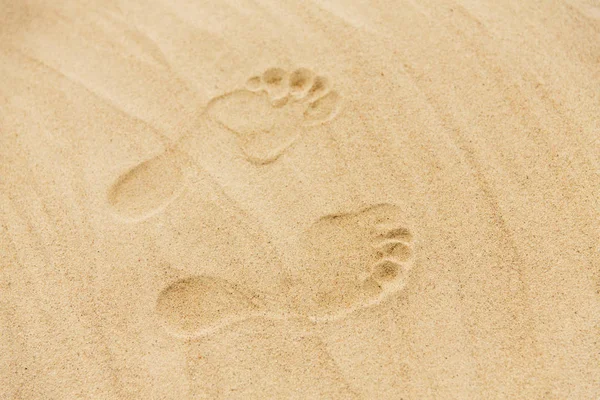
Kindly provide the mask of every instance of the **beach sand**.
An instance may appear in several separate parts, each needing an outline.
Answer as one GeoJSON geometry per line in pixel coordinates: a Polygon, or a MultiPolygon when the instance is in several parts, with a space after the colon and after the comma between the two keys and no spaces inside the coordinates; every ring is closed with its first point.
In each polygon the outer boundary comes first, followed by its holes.
{"type": "Polygon", "coordinates": [[[0,399],[600,399],[600,3],[596,0],[497,1],[283,0],[79,0],[0,0],[0,399]]]}

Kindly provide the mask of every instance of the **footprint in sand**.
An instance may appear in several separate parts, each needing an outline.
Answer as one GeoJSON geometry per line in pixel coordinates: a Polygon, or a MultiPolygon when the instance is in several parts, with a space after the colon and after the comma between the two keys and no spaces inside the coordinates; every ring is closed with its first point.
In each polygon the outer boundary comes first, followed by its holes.
{"type": "Polygon", "coordinates": [[[192,276],[175,282],[161,291],[158,297],[156,305],[156,313],[159,319],[170,333],[178,337],[202,337],[216,331],[220,328],[256,315],[260,315],[264,308],[259,301],[250,294],[242,291],[226,280],[215,277],[201,276],[192,276]]]}
{"type": "Polygon", "coordinates": [[[256,164],[267,164],[273,162],[309,128],[331,120],[337,114],[340,104],[340,94],[332,88],[328,79],[304,68],[298,69],[290,73],[280,68],[270,68],[260,76],[251,77],[246,84],[246,88],[234,91],[213,99],[208,105],[206,111],[208,116],[219,123],[237,136],[240,147],[248,160],[256,164]]]}
{"type": "MultiPolygon", "coordinates": [[[[248,80],[245,89],[240,89],[212,99],[202,114],[213,120],[237,136],[239,144],[248,161],[257,164],[267,164],[273,162],[309,128],[326,122],[334,118],[338,111],[341,103],[339,93],[332,88],[328,79],[304,67],[289,73],[279,68],[272,68],[267,70],[260,76],[253,77],[248,80]]],[[[113,211],[119,216],[129,220],[136,221],[149,217],[171,202],[184,187],[184,174],[181,168],[181,161],[187,157],[187,145],[190,135],[184,135],[179,141],[173,143],[162,153],[124,172],[109,188],[107,199],[113,211]]]]}
{"type": "Polygon", "coordinates": [[[298,249],[302,255],[300,263],[286,272],[280,282],[275,298],[267,299],[257,296],[252,288],[242,288],[225,279],[206,276],[193,276],[173,283],[161,291],[157,298],[156,311],[158,317],[169,332],[179,337],[194,338],[202,337],[234,323],[253,317],[280,319],[298,318],[307,319],[315,323],[340,319],[360,309],[375,306],[404,287],[406,283],[407,275],[413,264],[413,240],[411,232],[403,224],[399,207],[389,204],[378,204],[354,212],[326,215],[315,222],[304,234],[298,249]]]}
{"type": "Polygon", "coordinates": [[[326,215],[317,220],[304,234],[300,245],[301,263],[294,268],[288,270],[285,278],[287,289],[286,298],[291,299],[286,306],[296,313],[315,321],[337,319],[357,310],[378,304],[391,294],[397,292],[405,286],[407,275],[413,264],[413,239],[411,231],[405,226],[400,208],[394,205],[384,203],[368,207],[354,212],[326,215]]]}

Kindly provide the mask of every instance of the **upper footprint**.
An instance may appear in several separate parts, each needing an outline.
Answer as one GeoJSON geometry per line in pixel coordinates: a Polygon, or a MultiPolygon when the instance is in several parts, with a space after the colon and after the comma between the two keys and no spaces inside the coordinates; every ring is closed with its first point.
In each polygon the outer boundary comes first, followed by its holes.
{"type": "Polygon", "coordinates": [[[286,279],[288,288],[288,308],[315,321],[337,319],[358,309],[368,307],[378,303],[385,298],[403,288],[413,261],[413,239],[411,231],[405,226],[400,208],[390,204],[378,204],[353,212],[326,215],[317,220],[304,234],[302,242],[300,261],[296,268],[289,271],[286,279]]]}
{"type": "Polygon", "coordinates": [[[223,125],[237,136],[242,150],[249,161],[258,164],[265,164],[275,161],[293,142],[299,138],[306,128],[329,121],[337,114],[341,102],[339,93],[335,91],[327,78],[316,74],[309,69],[301,68],[290,73],[280,68],[270,68],[259,76],[253,76],[248,80],[244,89],[237,90],[211,100],[207,107],[207,115],[223,125]]]}

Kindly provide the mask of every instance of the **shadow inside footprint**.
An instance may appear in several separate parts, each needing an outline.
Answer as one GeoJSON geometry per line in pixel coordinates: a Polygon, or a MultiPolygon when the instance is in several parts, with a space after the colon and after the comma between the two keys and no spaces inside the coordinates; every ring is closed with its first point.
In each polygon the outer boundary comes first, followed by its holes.
{"type": "Polygon", "coordinates": [[[211,100],[205,110],[208,116],[222,125],[237,136],[241,149],[249,161],[256,164],[267,164],[274,161],[303,134],[305,129],[328,121],[336,115],[341,102],[340,95],[332,89],[328,80],[320,76],[314,76],[313,72],[307,69],[299,69],[289,74],[280,68],[272,68],[267,70],[260,76],[249,78],[245,89],[237,90],[211,100]]]}

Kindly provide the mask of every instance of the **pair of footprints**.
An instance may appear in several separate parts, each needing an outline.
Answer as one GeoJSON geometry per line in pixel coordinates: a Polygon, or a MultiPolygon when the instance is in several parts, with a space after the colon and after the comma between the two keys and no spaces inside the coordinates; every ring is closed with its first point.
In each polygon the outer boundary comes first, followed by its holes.
{"type": "MultiPolygon", "coordinates": [[[[277,298],[267,298],[249,288],[243,288],[231,281],[213,276],[195,275],[172,283],[161,291],[156,302],[156,314],[168,331],[177,336],[188,338],[201,337],[239,321],[255,317],[279,319],[298,317],[314,322],[339,319],[357,310],[376,305],[404,287],[408,273],[413,263],[413,237],[402,221],[400,208],[390,204],[377,204],[353,212],[327,215],[318,219],[304,233],[299,245],[300,263],[284,273],[276,290],[277,298]]],[[[278,68],[272,68],[247,81],[246,88],[231,92],[210,101],[205,111],[207,116],[234,134],[248,160],[256,164],[265,164],[275,161],[307,128],[324,123],[335,117],[340,107],[340,94],[332,89],[328,80],[307,69],[299,69],[290,73],[278,68]]],[[[108,193],[108,202],[116,213],[131,221],[143,220],[165,208],[181,194],[184,177],[179,160],[182,150],[175,146],[156,157],[142,163],[126,172],[113,184],[108,193]]]]}
{"type": "Polygon", "coordinates": [[[411,231],[402,224],[400,208],[392,204],[382,203],[351,212],[327,215],[318,219],[304,232],[298,245],[301,256],[299,264],[288,270],[264,272],[278,274],[277,287],[272,292],[276,295],[268,295],[237,284],[232,280],[206,275],[194,275],[175,281],[160,291],[156,303],[156,315],[168,332],[174,336],[188,339],[201,338],[239,322],[253,318],[308,320],[312,323],[338,320],[359,310],[375,306],[403,288],[413,264],[413,239],[411,231]]]}
{"type": "MultiPolygon", "coordinates": [[[[337,115],[341,102],[340,94],[333,89],[329,79],[305,68],[299,68],[290,73],[280,68],[269,68],[260,75],[249,78],[246,84],[246,88],[233,91],[212,99],[202,114],[235,136],[242,152],[248,161],[257,165],[264,165],[274,162],[308,129],[331,120],[337,115]]],[[[148,217],[175,198],[182,188],[183,174],[179,167],[181,159],[186,157],[188,135],[184,136],[162,153],[140,164],[123,174],[111,187],[108,194],[108,202],[118,214],[131,220],[138,220],[148,217]]]]}

